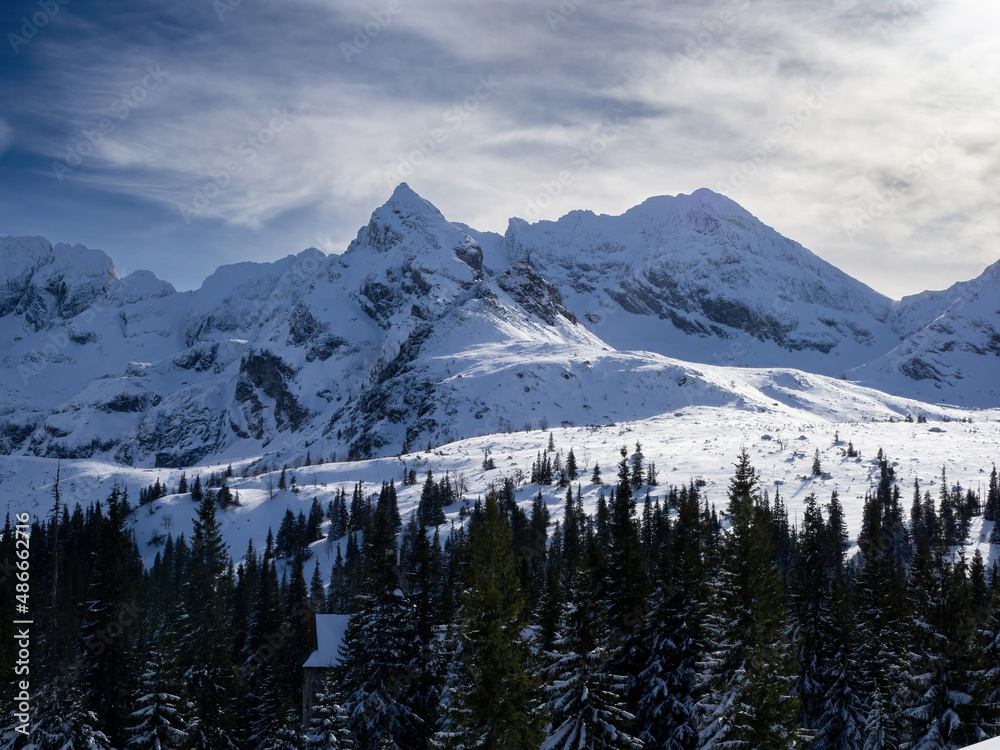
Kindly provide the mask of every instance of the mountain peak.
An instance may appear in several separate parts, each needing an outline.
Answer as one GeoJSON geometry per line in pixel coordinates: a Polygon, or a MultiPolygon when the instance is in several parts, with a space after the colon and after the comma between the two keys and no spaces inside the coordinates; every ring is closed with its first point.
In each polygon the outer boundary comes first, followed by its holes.
{"type": "Polygon", "coordinates": [[[382,254],[399,247],[409,256],[424,255],[442,250],[449,256],[455,248],[464,247],[471,242],[465,232],[455,225],[450,223],[434,205],[420,196],[404,182],[397,186],[389,199],[372,213],[369,223],[359,231],[358,236],[349,245],[344,255],[348,257],[363,248],[382,254]]]}
{"type": "Polygon", "coordinates": [[[390,198],[380,209],[376,210],[376,214],[387,209],[391,212],[404,217],[429,214],[444,219],[439,210],[429,201],[421,197],[405,182],[401,182],[394,190],[390,198]]]}
{"type": "Polygon", "coordinates": [[[645,215],[650,213],[662,216],[674,216],[685,223],[700,225],[710,216],[721,219],[730,218],[753,219],[749,212],[733,200],[708,188],[699,188],[689,195],[681,193],[675,196],[666,195],[650,197],[625,213],[626,215],[633,214],[645,215]]]}

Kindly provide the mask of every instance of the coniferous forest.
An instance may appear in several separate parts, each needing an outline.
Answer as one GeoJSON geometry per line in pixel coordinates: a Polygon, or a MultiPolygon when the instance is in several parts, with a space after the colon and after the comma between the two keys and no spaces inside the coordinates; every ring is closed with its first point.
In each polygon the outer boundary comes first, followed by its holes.
{"type": "MultiPolygon", "coordinates": [[[[698,485],[658,487],[655,468],[624,448],[592,513],[586,512],[576,480],[600,481],[600,467],[553,466],[548,449],[531,468],[531,482],[565,489],[564,507],[552,516],[540,493],[527,510],[516,502],[513,480],[492,487],[447,525],[443,509],[458,500],[449,481],[427,475],[416,513],[401,518],[392,481],[375,494],[340,492],[331,506],[287,518],[261,549],[229,550],[221,533],[219,493],[190,488],[198,510],[193,529],[166,536],[152,566],[144,569],[129,518],[137,509],[119,488],[98,505],[71,507],[56,489],[52,513],[31,526],[32,616],[32,716],[30,737],[8,719],[2,746],[48,750],[229,750],[491,748],[563,750],[591,748],[890,750],[957,748],[1000,733],[1000,572],[958,552],[974,515],[1000,521],[1000,490],[994,467],[985,496],[951,487],[943,475],[935,496],[917,484],[905,487],[885,455],[877,455],[880,480],[865,499],[863,523],[852,555],[840,498],[809,496],[795,521],[743,451],[719,507],[704,498],[698,485]],[[304,697],[304,661],[316,647],[315,613],[351,614],[338,664],[304,697]],[[325,535],[347,541],[329,572],[308,558],[308,546],[325,535]]],[[[18,655],[10,619],[0,622],[0,661],[10,675],[18,655]]],[[[14,561],[16,532],[9,517],[0,544],[2,561],[14,561]]],[[[17,583],[8,565],[0,579],[3,596],[13,602],[17,583]]],[[[0,684],[5,707],[14,705],[16,684],[0,684]]]]}

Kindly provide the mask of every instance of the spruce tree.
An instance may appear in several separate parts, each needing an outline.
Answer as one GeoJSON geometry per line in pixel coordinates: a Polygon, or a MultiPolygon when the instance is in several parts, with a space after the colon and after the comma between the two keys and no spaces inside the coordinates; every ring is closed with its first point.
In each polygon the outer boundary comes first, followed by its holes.
{"type": "Polygon", "coordinates": [[[522,635],[525,619],[525,604],[518,577],[516,562],[511,549],[511,530],[500,508],[496,493],[491,489],[485,496],[482,520],[470,526],[468,546],[469,551],[468,586],[462,597],[461,643],[462,665],[462,690],[452,711],[453,735],[478,738],[476,746],[489,749],[537,747],[541,739],[541,723],[536,704],[537,684],[529,671],[530,650],[522,635]]]}
{"type": "Polygon", "coordinates": [[[603,627],[604,617],[599,603],[592,600],[592,577],[589,565],[584,562],[575,571],[569,599],[560,622],[560,633],[554,642],[554,651],[550,653],[549,678],[545,686],[548,710],[552,718],[553,732],[541,745],[542,750],[581,750],[585,748],[640,748],[643,744],[628,733],[627,728],[635,717],[624,709],[622,696],[626,687],[626,678],[609,670],[608,630],[603,627]]]}
{"type": "Polygon", "coordinates": [[[204,497],[204,493],[200,476],[198,473],[195,478],[191,491],[191,498],[193,502],[200,503],[204,497]]]}
{"type": "Polygon", "coordinates": [[[30,725],[29,742],[42,750],[112,750],[113,746],[104,732],[100,729],[97,714],[86,708],[83,693],[70,676],[62,676],[52,680],[36,693],[33,702],[34,712],[30,725]]]}
{"type": "Polygon", "coordinates": [[[638,522],[635,516],[635,502],[632,495],[627,449],[622,447],[617,491],[611,498],[609,524],[610,550],[608,554],[608,583],[607,622],[615,641],[615,652],[611,662],[614,669],[628,677],[629,710],[633,710],[638,698],[638,683],[635,677],[645,665],[647,657],[641,635],[647,604],[648,586],[638,522]]]}
{"type": "Polygon", "coordinates": [[[988,485],[987,500],[983,511],[984,520],[996,522],[1000,519],[1000,479],[999,481],[995,463],[991,471],[988,485]]]}
{"type": "Polygon", "coordinates": [[[89,705],[97,717],[101,729],[112,743],[119,746],[124,743],[127,718],[130,712],[130,700],[136,669],[133,638],[138,618],[138,603],[134,583],[139,576],[130,569],[139,564],[135,558],[131,533],[127,527],[127,516],[130,510],[126,497],[115,487],[107,500],[107,515],[100,525],[99,538],[94,546],[93,572],[88,592],[88,602],[82,636],[86,648],[85,665],[82,676],[89,705]]]}
{"type": "Polygon", "coordinates": [[[356,612],[351,616],[341,649],[344,701],[349,717],[349,726],[361,750],[398,749],[408,748],[420,719],[414,710],[418,685],[417,676],[408,672],[418,653],[409,605],[400,594],[395,529],[387,505],[376,508],[369,533],[365,537],[363,590],[356,597],[356,612]]]}
{"type": "Polygon", "coordinates": [[[914,560],[911,579],[915,609],[909,652],[911,656],[905,714],[908,720],[907,732],[915,748],[922,750],[947,750],[973,743],[987,736],[989,718],[984,706],[985,694],[980,690],[982,645],[978,639],[970,587],[966,575],[964,558],[952,565],[941,529],[931,544],[920,545],[914,560]]]}
{"type": "Polygon", "coordinates": [[[899,521],[893,507],[891,487],[886,484],[886,475],[883,467],[883,478],[875,495],[868,495],[864,506],[861,532],[858,537],[859,551],[855,560],[854,587],[856,622],[858,633],[856,652],[851,658],[857,666],[858,688],[866,711],[864,742],[866,750],[886,750],[899,747],[903,728],[900,707],[903,684],[902,668],[906,641],[904,623],[907,613],[905,586],[905,556],[900,539],[899,521]]]}
{"type": "Polygon", "coordinates": [[[631,463],[630,484],[633,491],[640,489],[643,483],[644,475],[643,461],[644,457],[641,450],[641,445],[637,441],[635,453],[631,456],[631,463]]]}
{"type": "Polygon", "coordinates": [[[315,698],[310,718],[306,745],[309,750],[354,750],[357,746],[349,729],[349,717],[343,703],[343,697],[335,674],[332,670],[323,683],[315,698]]]}
{"type": "Polygon", "coordinates": [[[644,636],[649,646],[649,660],[640,674],[641,696],[638,707],[637,725],[641,731],[640,737],[648,746],[670,750],[691,750],[697,746],[699,728],[698,705],[698,667],[703,639],[701,625],[705,615],[706,583],[704,539],[697,493],[692,486],[690,493],[685,489],[678,495],[676,526],[660,559],[658,580],[644,636]]]}
{"type": "Polygon", "coordinates": [[[759,477],[744,448],[729,486],[728,529],[722,540],[720,568],[714,587],[714,610],[706,621],[709,649],[705,662],[709,676],[704,703],[705,717],[700,739],[702,748],[733,746],[773,750],[795,747],[798,741],[799,715],[798,701],[794,693],[795,669],[785,611],[784,579],[777,567],[777,554],[772,541],[771,519],[759,501],[759,477]]]}
{"type": "Polygon", "coordinates": [[[228,750],[231,743],[229,735],[233,728],[232,700],[238,688],[232,660],[232,637],[228,625],[226,596],[231,585],[226,544],[223,540],[214,502],[207,494],[200,504],[194,528],[183,596],[184,615],[181,626],[180,651],[192,705],[190,746],[201,750],[228,750]]]}
{"type": "Polygon", "coordinates": [[[181,750],[185,745],[189,736],[186,718],[184,714],[185,703],[182,697],[176,694],[174,685],[167,676],[168,668],[162,655],[154,648],[148,653],[145,669],[139,681],[139,689],[130,718],[132,723],[128,727],[127,747],[131,750],[181,750]]]}

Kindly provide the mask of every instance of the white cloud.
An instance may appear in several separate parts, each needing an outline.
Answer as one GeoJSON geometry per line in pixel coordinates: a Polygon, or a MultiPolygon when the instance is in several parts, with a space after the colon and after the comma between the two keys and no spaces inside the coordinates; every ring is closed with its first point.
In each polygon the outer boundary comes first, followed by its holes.
{"type": "Polygon", "coordinates": [[[111,102],[154,61],[171,74],[93,155],[86,179],[110,191],[146,197],[166,206],[169,221],[184,222],[177,205],[190,202],[233,163],[239,168],[197,215],[256,230],[291,212],[305,212],[299,237],[351,237],[374,207],[388,196],[396,173],[452,219],[503,232],[508,217],[527,213],[535,197],[565,171],[572,177],[540,215],[552,219],[576,207],[617,214],[651,195],[692,191],[703,186],[725,192],[775,228],[884,292],[897,296],[972,276],[1000,255],[1000,216],[994,201],[1000,179],[1000,104],[994,85],[1000,65],[994,49],[1000,11],[971,0],[942,3],[923,0],[879,7],[847,0],[819,5],[778,0],[722,0],[709,8],[692,2],[630,4],[514,2],[480,6],[452,0],[408,1],[348,63],[341,50],[384,4],[302,1],[273,11],[242,5],[220,23],[204,17],[196,32],[204,42],[177,54],[175,40],[108,45],[98,38],[51,51],[51,64],[64,71],[60,98],[30,90],[19,101],[65,126],[60,135],[42,128],[33,136],[35,150],[57,159],[77,134],[105,116],[111,102]],[[288,108],[291,123],[248,157],[245,143],[268,124],[273,109],[288,108]],[[582,161],[577,156],[596,141],[609,120],[622,123],[622,132],[582,161]],[[500,84],[488,97],[476,97],[484,76],[500,84]],[[554,23],[546,11],[576,7],[554,23]],[[90,61],[74,68],[69,59],[90,61]]]}

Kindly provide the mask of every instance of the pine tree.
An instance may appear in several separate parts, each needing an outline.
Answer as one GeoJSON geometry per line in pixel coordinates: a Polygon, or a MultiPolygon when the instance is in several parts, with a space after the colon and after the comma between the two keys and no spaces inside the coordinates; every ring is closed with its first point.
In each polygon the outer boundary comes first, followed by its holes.
{"type": "Polygon", "coordinates": [[[309,588],[309,604],[312,610],[318,613],[325,613],[327,600],[325,588],[319,566],[319,560],[317,559],[314,566],[309,588]]]}
{"type": "Polygon", "coordinates": [[[793,609],[799,628],[798,652],[800,671],[798,694],[801,702],[804,726],[815,733],[814,750],[861,749],[865,717],[854,676],[855,666],[851,659],[855,642],[843,567],[845,531],[838,497],[835,492],[828,507],[830,520],[825,524],[814,494],[807,497],[802,529],[798,538],[793,577],[793,609]]]}
{"type": "Polygon", "coordinates": [[[646,473],[645,484],[650,487],[654,487],[658,486],[658,476],[655,464],[653,461],[648,463],[646,473]]]}
{"type": "Polygon", "coordinates": [[[635,453],[631,456],[631,468],[630,481],[632,490],[635,491],[642,487],[644,475],[643,463],[644,457],[641,450],[641,446],[637,441],[635,453]]]}
{"type": "Polygon", "coordinates": [[[94,712],[85,708],[83,695],[70,676],[61,676],[43,686],[34,696],[33,704],[35,711],[29,726],[29,742],[42,750],[112,750],[113,746],[104,732],[98,728],[98,718],[94,712]]]}
{"type": "Polygon", "coordinates": [[[823,710],[815,721],[815,737],[812,750],[860,750],[864,747],[868,714],[857,681],[858,666],[854,658],[857,650],[857,638],[856,627],[846,587],[841,579],[834,583],[829,642],[836,644],[832,654],[828,657],[823,675],[828,686],[823,699],[823,710]]]}
{"type": "Polygon", "coordinates": [[[579,471],[575,455],[573,450],[571,447],[566,460],[566,468],[567,476],[570,481],[574,481],[577,479],[579,471]]]}
{"type": "Polygon", "coordinates": [[[998,480],[996,465],[994,464],[990,475],[986,502],[983,515],[986,521],[996,521],[1000,520],[1000,480],[998,480]]]}
{"type": "Polygon", "coordinates": [[[590,480],[592,484],[596,484],[600,485],[602,482],[601,477],[601,473],[600,469],[599,464],[595,463],[593,471],[590,480]]]}
{"type": "Polygon", "coordinates": [[[447,522],[443,510],[443,500],[440,485],[434,481],[432,473],[429,469],[422,491],[417,511],[418,519],[422,525],[439,525],[447,522]]]}
{"type": "Polygon", "coordinates": [[[376,508],[370,531],[365,538],[365,572],[364,591],[357,596],[356,612],[350,619],[341,650],[343,676],[344,704],[349,716],[349,726],[361,750],[374,750],[382,748],[406,748],[419,720],[414,711],[417,680],[408,670],[415,660],[417,653],[409,606],[400,594],[396,554],[395,530],[387,505],[376,508]]]}
{"type": "Polygon", "coordinates": [[[330,673],[316,696],[309,722],[307,746],[310,750],[354,750],[357,746],[348,728],[349,717],[342,702],[343,698],[334,673],[330,673]]]}
{"type": "Polygon", "coordinates": [[[322,526],[324,514],[318,499],[314,497],[310,507],[310,511],[307,520],[306,544],[310,544],[315,541],[323,539],[322,526]]]}
{"type": "Polygon", "coordinates": [[[139,681],[139,694],[135,701],[134,709],[131,713],[132,724],[127,729],[128,736],[127,747],[133,750],[181,750],[188,740],[187,721],[184,715],[184,701],[175,691],[166,676],[165,660],[155,648],[148,653],[145,670],[139,681]]]}
{"type": "Polygon", "coordinates": [[[812,476],[818,477],[823,475],[823,471],[820,460],[819,450],[816,449],[812,466],[812,476]]]}
{"type": "Polygon", "coordinates": [[[966,575],[964,558],[952,565],[941,532],[930,544],[919,545],[913,564],[911,581],[916,609],[913,625],[913,641],[910,645],[911,661],[907,707],[904,713],[909,720],[908,732],[913,740],[913,747],[922,750],[945,750],[973,743],[986,736],[984,698],[979,689],[981,645],[978,640],[970,588],[966,575]]]}
{"type": "Polygon", "coordinates": [[[646,663],[641,636],[642,625],[646,613],[648,586],[644,559],[632,492],[627,450],[623,446],[619,466],[619,482],[610,504],[610,550],[608,554],[608,582],[607,623],[615,638],[616,653],[612,657],[612,667],[629,678],[628,690],[631,708],[638,699],[636,676],[646,663]]]}
{"type": "Polygon", "coordinates": [[[901,740],[902,720],[899,709],[903,682],[901,668],[904,661],[905,640],[904,621],[906,617],[905,564],[908,546],[903,544],[900,515],[895,506],[890,478],[886,470],[886,462],[882,460],[882,478],[875,495],[869,495],[865,501],[854,580],[855,612],[858,637],[856,651],[850,658],[856,665],[856,673],[861,700],[867,711],[864,733],[865,750],[887,750],[898,747],[901,740]]]}
{"type": "Polygon", "coordinates": [[[636,718],[624,709],[622,695],[626,687],[626,678],[608,671],[608,634],[604,626],[600,603],[592,601],[592,578],[589,566],[584,562],[576,570],[569,603],[565,606],[560,625],[561,634],[554,642],[555,651],[550,653],[550,676],[545,688],[548,710],[552,717],[553,732],[541,745],[542,750],[581,750],[585,748],[639,748],[643,744],[624,730],[636,718]]]}
{"type": "Polygon", "coordinates": [[[715,583],[714,610],[706,622],[710,647],[705,663],[709,673],[708,692],[704,701],[705,723],[700,734],[701,748],[741,746],[763,750],[778,750],[796,746],[799,722],[798,700],[794,695],[795,670],[785,614],[783,579],[777,567],[777,553],[772,542],[771,520],[759,501],[759,478],[745,449],[741,453],[729,490],[729,505],[726,516],[730,526],[722,541],[720,571],[715,583]]]}
{"type": "Polygon", "coordinates": [[[200,750],[227,750],[231,743],[229,734],[233,727],[232,700],[236,693],[231,647],[233,640],[228,628],[226,598],[231,582],[226,545],[222,538],[214,502],[207,495],[201,502],[195,522],[183,599],[184,615],[181,625],[180,651],[185,670],[184,677],[192,700],[191,733],[191,746],[200,750]]]}
{"type": "Polygon", "coordinates": [[[469,585],[462,598],[461,652],[462,658],[462,692],[453,710],[454,734],[479,738],[476,746],[491,749],[536,747],[541,740],[540,719],[534,705],[537,688],[536,681],[528,672],[529,648],[522,635],[524,623],[524,601],[518,578],[516,562],[511,549],[511,530],[500,509],[496,493],[491,489],[485,496],[482,521],[469,526],[469,585]]]}
{"type": "Polygon", "coordinates": [[[127,528],[127,517],[130,510],[126,497],[115,487],[106,502],[107,515],[100,527],[99,538],[94,546],[93,573],[87,595],[89,600],[81,639],[87,645],[87,657],[82,676],[88,698],[87,703],[96,715],[101,729],[113,744],[123,744],[131,690],[136,669],[133,636],[138,615],[136,593],[130,583],[139,577],[129,569],[137,564],[131,533],[127,528]]]}
{"type": "Polygon", "coordinates": [[[690,750],[698,745],[698,663],[700,658],[706,589],[704,537],[702,530],[698,496],[692,484],[690,493],[685,488],[678,496],[676,526],[660,559],[659,583],[652,599],[651,616],[647,619],[645,636],[650,651],[647,663],[639,676],[642,696],[639,702],[637,727],[641,727],[640,737],[648,746],[670,750],[690,750]]]}
{"type": "Polygon", "coordinates": [[[440,585],[441,573],[440,546],[429,539],[425,528],[417,523],[413,513],[404,531],[404,545],[408,548],[405,586],[410,607],[415,644],[413,659],[407,667],[408,679],[413,683],[409,690],[413,698],[412,708],[417,718],[413,739],[414,743],[422,747],[433,733],[437,717],[439,694],[436,682],[437,658],[435,651],[435,641],[439,611],[436,591],[440,585]]]}

